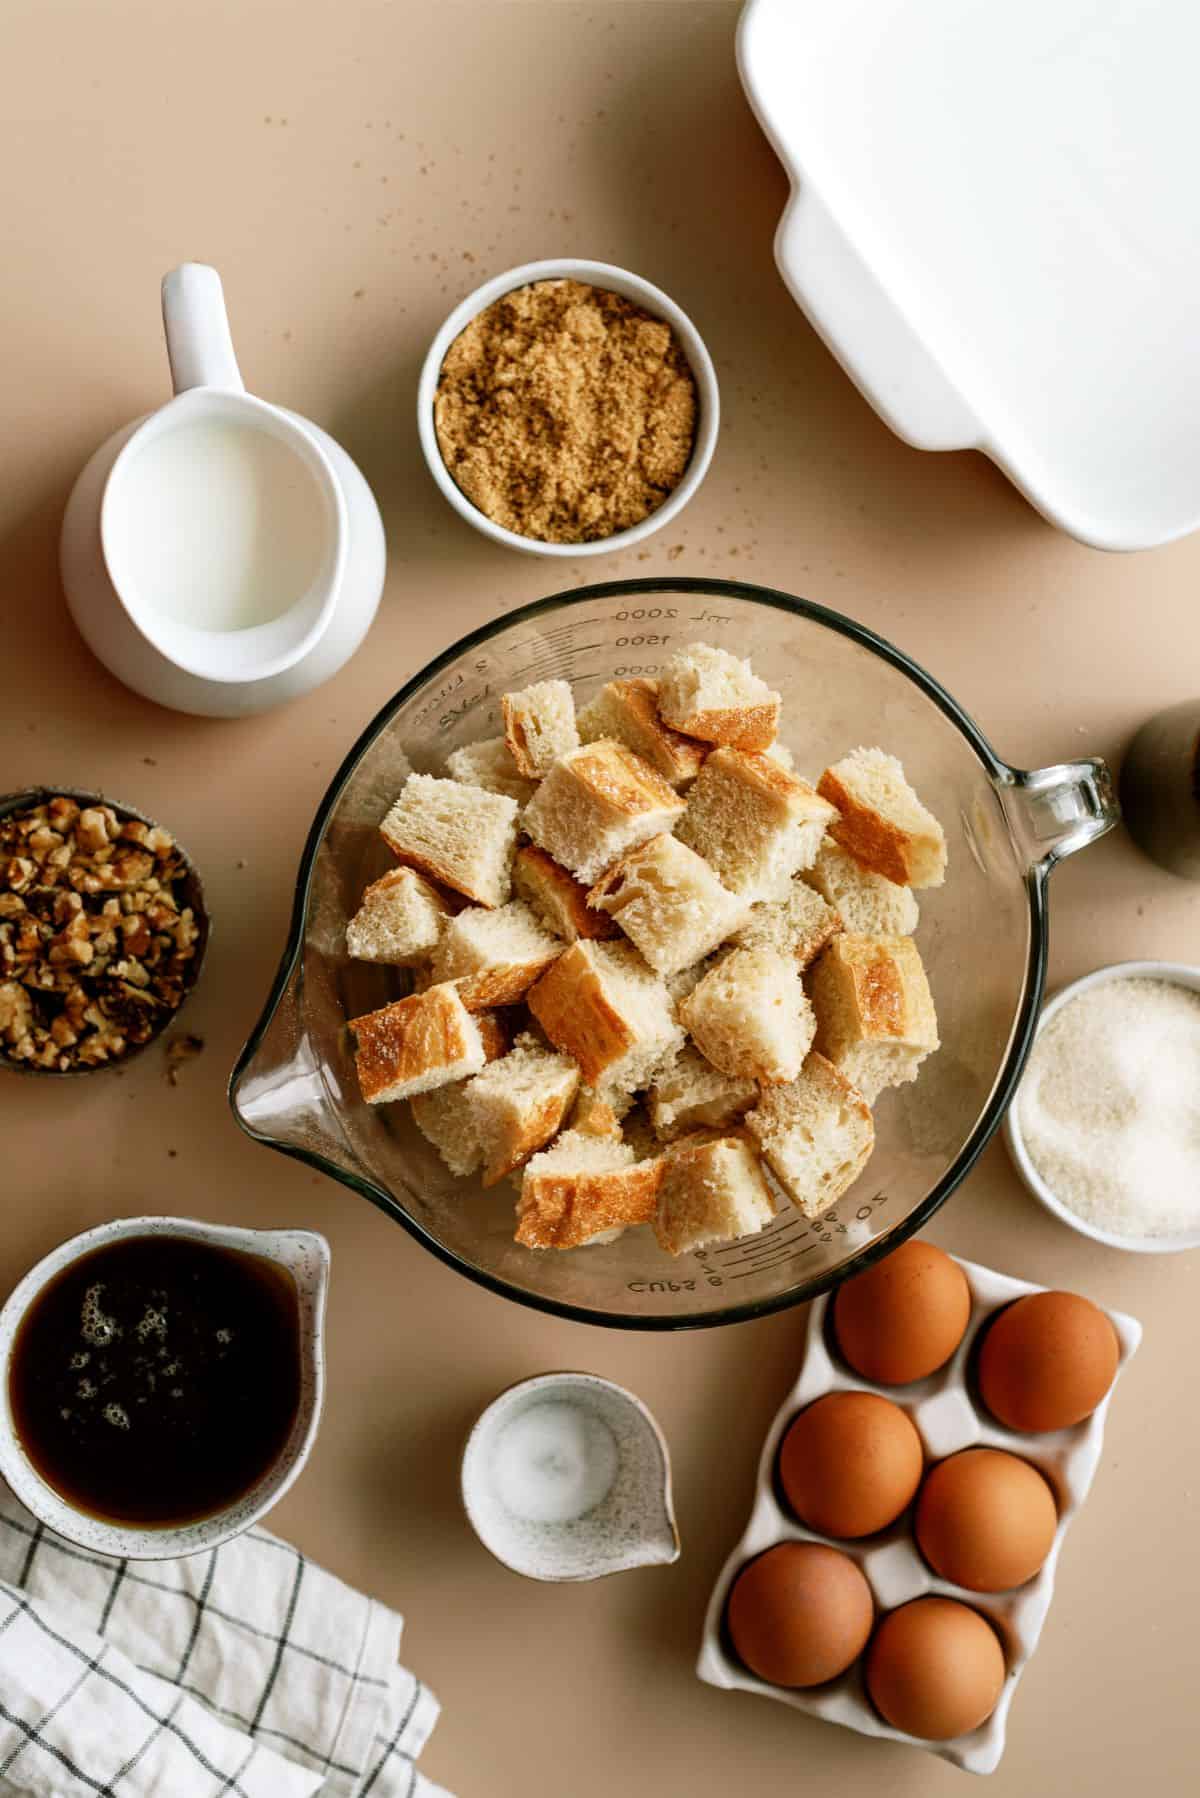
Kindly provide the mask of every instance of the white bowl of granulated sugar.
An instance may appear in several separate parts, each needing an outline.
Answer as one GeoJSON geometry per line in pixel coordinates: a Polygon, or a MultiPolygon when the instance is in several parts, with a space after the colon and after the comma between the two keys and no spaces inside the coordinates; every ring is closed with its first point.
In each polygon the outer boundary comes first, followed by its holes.
{"type": "Polygon", "coordinates": [[[1012,1160],[1029,1189],[1054,1216],[1084,1235],[1112,1247],[1139,1252],[1170,1252],[1200,1247],[1200,968],[1174,962],[1126,962],[1101,969],[1065,987],[1043,1009],[1030,1059],[1003,1125],[1012,1160]]]}

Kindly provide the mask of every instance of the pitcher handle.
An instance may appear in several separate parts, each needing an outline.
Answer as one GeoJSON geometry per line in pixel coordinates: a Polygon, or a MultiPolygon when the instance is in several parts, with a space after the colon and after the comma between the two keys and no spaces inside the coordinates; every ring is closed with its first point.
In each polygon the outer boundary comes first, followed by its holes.
{"type": "Polygon", "coordinates": [[[162,309],[167,348],[175,394],[197,387],[209,387],[237,393],[245,391],[234,351],[220,276],[213,267],[188,262],[167,273],[162,284],[162,309]]]}
{"type": "Polygon", "coordinates": [[[1044,877],[1061,861],[1110,831],[1120,821],[1120,807],[1111,771],[1102,759],[1090,758],[1028,771],[1008,768],[996,785],[1016,840],[1023,850],[1028,868],[1044,877]]]}

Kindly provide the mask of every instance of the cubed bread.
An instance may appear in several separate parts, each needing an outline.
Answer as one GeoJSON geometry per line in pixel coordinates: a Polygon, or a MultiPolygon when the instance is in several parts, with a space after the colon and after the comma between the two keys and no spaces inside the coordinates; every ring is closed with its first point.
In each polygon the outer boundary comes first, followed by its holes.
{"type": "Polygon", "coordinates": [[[491,1187],[520,1166],[557,1134],[579,1087],[579,1069],[571,1059],[543,1046],[528,1033],[518,1037],[510,1053],[492,1062],[469,1083],[465,1101],[475,1138],[482,1149],[484,1187],[491,1187]]]}
{"type": "Polygon", "coordinates": [[[762,752],[777,762],[788,771],[794,771],[795,767],[794,753],[778,738],[762,752]]]}
{"type": "Polygon", "coordinates": [[[913,1081],[923,1060],[939,1046],[935,1007],[919,952],[910,937],[875,938],[848,932],[835,939],[809,973],[810,996],[817,1021],[816,1048],[841,1070],[871,1103],[884,1088],[913,1081]]]}
{"type": "Polygon", "coordinates": [[[357,911],[346,926],[347,953],[357,959],[399,966],[416,966],[428,960],[436,948],[451,910],[446,901],[428,881],[410,867],[393,868],[366,888],[357,911]]]}
{"type": "Polygon", "coordinates": [[[770,947],[790,956],[801,970],[809,966],[844,925],[841,916],[819,893],[799,880],[791,880],[786,898],[776,901],[760,902],[753,907],[746,923],[731,935],[730,941],[737,947],[753,948],[770,947]]]}
{"type": "Polygon", "coordinates": [[[817,789],[837,809],[838,817],[830,826],[830,836],[869,869],[898,884],[920,888],[938,886],[944,882],[947,858],[945,836],[936,818],[925,808],[906,778],[901,761],[877,748],[858,748],[823,772],[817,789]]]}
{"type": "Polygon", "coordinates": [[[569,1130],[585,1135],[608,1138],[614,1141],[622,1141],[623,1133],[618,1108],[589,1085],[580,1085],[568,1121],[569,1130]]]}
{"type": "Polygon", "coordinates": [[[656,1135],[660,1140],[669,1141],[697,1128],[724,1129],[734,1123],[758,1097],[758,1086],[752,1078],[733,1078],[722,1072],[689,1044],[682,1051],[672,1066],[661,1074],[649,1091],[647,1102],[648,1114],[656,1135]]]}
{"type": "Polygon", "coordinates": [[[561,940],[547,932],[524,901],[517,899],[493,910],[470,906],[447,923],[431,965],[435,981],[454,981],[467,1008],[473,1011],[517,1003],[564,949],[561,940]]]}
{"type": "Polygon", "coordinates": [[[814,1039],[816,1023],[794,958],[775,949],[735,949],[722,957],[678,1008],[679,1019],[704,1057],[728,1077],[772,1084],[789,1082],[798,1076],[814,1039]]]}
{"type": "Polygon", "coordinates": [[[497,907],[509,899],[511,888],[510,870],[516,843],[517,802],[510,797],[453,780],[413,774],[379,827],[385,840],[400,861],[483,906],[497,907]]]}
{"type": "Polygon", "coordinates": [[[904,936],[913,934],[919,921],[918,903],[912,890],[870,870],[827,836],[822,843],[813,866],[802,874],[801,880],[822,896],[838,913],[847,931],[874,936],[904,936]]]}
{"type": "Polygon", "coordinates": [[[664,985],[629,944],[577,942],[568,948],[528,992],[528,1008],[552,1043],[579,1063],[584,1079],[606,1096],[613,1091],[631,1092],[645,1086],[682,1043],[683,1031],[675,1020],[674,1005],[664,985]]]}
{"type": "Polygon", "coordinates": [[[658,712],[658,683],[646,677],[611,681],[578,714],[577,723],[581,742],[588,743],[604,738],[618,740],[643,759],[670,784],[679,786],[695,778],[710,746],[682,734],[663,721],[658,712]]]}
{"type": "Polygon", "coordinates": [[[752,671],[750,664],[724,650],[696,642],[674,653],[666,664],[659,683],[659,713],[665,722],[687,735],[749,751],[763,751],[774,741],[777,731],[781,697],[752,671]]]}
{"type": "Polygon", "coordinates": [[[709,970],[710,962],[708,958],[664,977],[664,982],[671,998],[676,1004],[693,991],[709,970]]]}
{"type": "Polygon", "coordinates": [[[533,684],[521,690],[504,694],[501,699],[505,741],[519,774],[539,781],[557,760],[579,745],[572,689],[566,680],[552,679],[533,684]]]}
{"type": "Polygon", "coordinates": [[[638,1099],[621,1119],[622,1139],[632,1149],[636,1161],[656,1160],[663,1152],[663,1145],[654,1132],[642,1101],[638,1099]]]}
{"type": "Polygon", "coordinates": [[[758,1105],[747,1113],[744,1121],[778,1182],[803,1216],[813,1220],[822,1215],[850,1188],[866,1166],[874,1146],[874,1127],[868,1102],[849,1080],[818,1052],[809,1055],[797,1081],[764,1089],[758,1105]]]}
{"type": "Polygon", "coordinates": [[[486,1056],[479,1028],[453,985],[440,984],[349,1021],[357,1040],[356,1064],[362,1097],[370,1104],[391,1102],[443,1086],[476,1073],[485,1065],[486,1056]]]}
{"type": "Polygon", "coordinates": [[[474,1082],[468,1079],[416,1095],[411,1099],[411,1113],[416,1127],[437,1151],[449,1171],[457,1177],[467,1177],[478,1171],[483,1159],[483,1152],[467,1102],[467,1096],[474,1082]]]}
{"type": "Polygon", "coordinates": [[[526,1164],[517,1211],[516,1241],[530,1248],[564,1250],[613,1240],[629,1227],[654,1222],[662,1164],[658,1160],[635,1162],[632,1148],[609,1138],[568,1131],[526,1164]]]}
{"type": "Polygon", "coordinates": [[[486,1061],[490,1062],[507,1053],[511,1043],[511,1032],[508,1020],[503,1012],[484,1011],[476,1014],[476,1019],[484,1049],[486,1061]]]}
{"type": "Polygon", "coordinates": [[[747,916],[748,904],[725,889],[706,860],[672,835],[660,834],[624,854],[610,867],[589,893],[588,906],[611,915],[653,969],[663,975],[678,972],[706,956],[728,937],[747,916]]]}
{"type": "Polygon", "coordinates": [[[775,1214],[774,1202],[762,1173],[757,1151],[744,1136],[737,1135],[681,1147],[665,1156],[656,1209],[655,1233],[660,1246],[673,1256],[760,1232],[775,1214]]]}
{"type": "Polygon", "coordinates": [[[589,887],[618,856],[662,831],[670,832],[685,807],[681,798],[646,762],[617,741],[605,739],[576,748],[553,764],[524,813],[523,826],[529,837],[589,887]]]}
{"type": "Polygon", "coordinates": [[[536,781],[525,777],[518,770],[503,735],[460,746],[448,756],[446,765],[448,776],[459,782],[511,797],[522,809],[536,790],[536,781]]]}
{"type": "Polygon", "coordinates": [[[823,836],[836,815],[832,806],[804,781],[770,757],[722,747],[709,755],[689,793],[686,811],[675,834],[709,862],[726,889],[756,901],[786,898],[792,876],[813,863],[823,836]]]}
{"type": "Polygon", "coordinates": [[[569,943],[579,939],[604,940],[617,936],[617,926],[606,914],[588,908],[588,889],[544,850],[532,844],[524,844],[517,852],[513,866],[513,886],[518,894],[556,935],[569,943]]]}

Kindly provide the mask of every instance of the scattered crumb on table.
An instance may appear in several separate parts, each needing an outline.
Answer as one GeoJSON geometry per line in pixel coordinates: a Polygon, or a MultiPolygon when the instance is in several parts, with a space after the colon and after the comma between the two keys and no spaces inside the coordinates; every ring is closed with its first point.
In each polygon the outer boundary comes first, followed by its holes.
{"type": "Polygon", "coordinates": [[[165,1046],[165,1071],[168,1084],[173,1087],[178,1084],[179,1073],[183,1064],[199,1056],[205,1048],[204,1038],[191,1034],[170,1037],[165,1046]]]}

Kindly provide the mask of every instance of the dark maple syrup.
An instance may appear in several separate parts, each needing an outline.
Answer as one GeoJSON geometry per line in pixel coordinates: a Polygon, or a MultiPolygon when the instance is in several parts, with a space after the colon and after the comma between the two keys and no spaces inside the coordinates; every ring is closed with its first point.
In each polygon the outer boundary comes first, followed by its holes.
{"type": "Polygon", "coordinates": [[[296,1422],[301,1382],[299,1306],[291,1275],[262,1257],[188,1238],[143,1235],[122,1239],[95,1250],[63,1270],[34,1300],[17,1330],[10,1361],[9,1393],[16,1434],[37,1472],[72,1507],[101,1519],[162,1527],[209,1517],[246,1495],[277,1460],[296,1422]]]}

